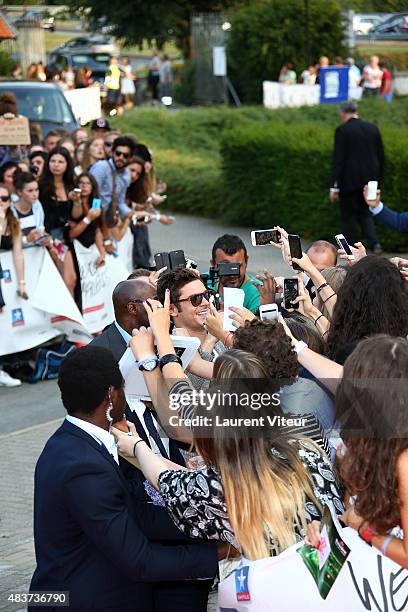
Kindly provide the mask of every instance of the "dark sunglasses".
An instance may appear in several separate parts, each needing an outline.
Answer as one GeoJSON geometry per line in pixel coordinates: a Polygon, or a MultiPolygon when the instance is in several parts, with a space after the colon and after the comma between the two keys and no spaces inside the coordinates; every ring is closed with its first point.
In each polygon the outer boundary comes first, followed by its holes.
{"type": "Polygon", "coordinates": [[[205,292],[193,295],[183,299],[178,300],[174,303],[179,303],[187,301],[189,300],[193,307],[197,307],[202,304],[203,300],[204,299],[208,301],[210,296],[209,292],[205,290],[205,292]]]}
{"type": "Polygon", "coordinates": [[[115,156],[119,157],[123,157],[124,159],[128,159],[130,157],[130,153],[125,152],[116,150],[113,152],[115,156]]]}
{"type": "Polygon", "coordinates": [[[0,196],[0,200],[3,202],[8,202],[10,200],[10,196],[0,196]]]}
{"type": "Polygon", "coordinates": [[[105,141],[104,143],[104,147],[105,145],[106,147],[111,148],[113,146],[113,142],[105,141]]]}

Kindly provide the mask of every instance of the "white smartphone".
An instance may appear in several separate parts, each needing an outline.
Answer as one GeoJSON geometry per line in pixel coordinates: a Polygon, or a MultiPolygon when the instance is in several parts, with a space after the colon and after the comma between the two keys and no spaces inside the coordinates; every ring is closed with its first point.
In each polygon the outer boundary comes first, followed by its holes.
{"type": "Polygon", "coordinates": [[[273,229],[269,229],[265,230],[257,230],[251,231],[251,240],[252,246],[263,246],[270,245],[272,242],[279,243],[281,236],[280,231],[273,229]]]}
{"type": "Polygon", "coordinates": [[[340,248],[343,249],[348,257],[348,259],[353,260],[355,258],[349,245],[343,234],[340,234],[335,236],[335,238],[340,248]]]}
{"type": "Polygon", "coordinates": [[[235,327],[233,324],[233,319],[229,319],[229,315],[234,313],[230,309],[231,306],[240,308],[243,307],[245,295],[244,291],[242,289],[225,287],[223,293],[224,312],[223,319],[223,327],[224,331],[235,331],[235,327]]]}
{"type": "Polygon", "coordinates": [[[377,181],[369,181],[368,184],[368,188],[367,199],[371,201],[371,200],[375,201],[377,197],[377,193],[378,183],[377,181]]]}
{"type": "Polygon", "coordinates": [[[277,320],[279,312],[278,307],[276,303],[273,303],[269,304],[261,305],[259,309],[260,316],[260,320],[273,321],[277,320]]]}

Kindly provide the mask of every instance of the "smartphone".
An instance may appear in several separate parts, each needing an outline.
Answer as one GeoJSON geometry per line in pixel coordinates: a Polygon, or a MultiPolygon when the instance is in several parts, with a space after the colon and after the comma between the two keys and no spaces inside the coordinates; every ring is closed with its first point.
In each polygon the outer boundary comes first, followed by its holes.
{"type": "Polygon", "coordinates": [[[92,202],[92,209],[99,209],[101,206],[101,199],[97,198],[94,198],[92,202]]]}
{"type": "Polygon", "coordinates": [[[299,309],[299,304],[292,304],[291,302],[298,297],[299,293],[299,286],[297,278],[284,278],[284,307],[287,309],[291,308],[295,309],[299,309]]]}
{"type": "Polygon", "coordinates": [[[344,250],[350,260],[354,260],[354,256],[350,247],[350,246],[345,238],[343,234],[340,234],[335,236],[335,238],[340,248],[344,250]]]}
{"type": "Polygon", "coordinates": [[[183,250],[178,250],[176,251],[171,251],[169,254],[170,262],[170,266],[171,270],[173,270],[180,267],[185,268],[187,264],[186,262],[185,255],[183,250]]]}
{"type": "Polygon", "coordinates": [[[270,303],[272,304],[261,305],[259,309],[260,317],[261,320],[273,321],[277,320],[278,314],[278,307],[276,303],[270,303]]]}
{"type": "Polygon", "coordinates": [[[268,245],[272,242],[279,243],[281,236],[280,231],[272,229],[267,230],[257,230],[251,231],[251,240],[252,246],[264,246],[268,245]]]}
{"type": "Polygon", "coordinates": [[[371,200],[375,201],[377,197],[377,193],[378,183],[377,181],[369,181],[368,184],[368,188],[367,199],[371,201],[371,200]]]}
{"type": "MultiPolygon", "coordinates": [[[[295,257],[296,258],[301,259],[303,254],[301,244],[300,237],[297,235],[293,235],[289,234],[288,237],[289,244],[291,257],[295,257]]],[[[293,262],[292,266],[294,270],[301,270],[301,267],[294,263],[293,262]]]]}
{"type": "Polygon", "coordinates": [[[156,270],[160,270],[161,268],[166,267],[168,272],[169,271],[171,270],[169,254],[170,253],[164,252],[160,253],[156,253],[154,256],[154,259],[156,267],[156,270]]]}
{"type": "Polygon", "coordinates": [[[81,194],[81,189],[79,188],[75,188],[73,189],[74,193],[79,194],[81,194]]]}

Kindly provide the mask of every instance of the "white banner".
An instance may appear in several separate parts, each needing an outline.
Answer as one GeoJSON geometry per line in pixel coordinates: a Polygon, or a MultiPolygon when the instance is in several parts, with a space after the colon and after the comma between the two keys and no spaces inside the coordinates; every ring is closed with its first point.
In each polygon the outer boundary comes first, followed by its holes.
{"type": "Polygon", "coordinates": [[[92,338],[86,328],[81,314],[46,249],[41,247],[33,247],[24,250],[26,288],[29,299],[25,300],[17,295],[18,283],[11,251],[0,251],[0,260],[3,272],[1,287],[5,305],[0,315],[0,356],[22,351],[35,347],[65,332],[71,341],[88,343],[92,338]]]}
{"type": "Polygon", "coordinates": [[[82,297],[82,308],[84,320],[87,328],[91,333],[96,333],[102,330],[114,320],[114,314],[112,300],[112,294],[113,290],[118,283],[127,278],[128,273],[123,263],[119,257],[115,257],[111,255],[107,255],[105,265],[97,268],[95,264],[99,256],[98,250],[95,244],[88,248],[84,247],[79,241],[75,240],[73,242],[80,272],[82,297]]]}
{"type": "MultiPolygon", "coordinates": [[[[291,85],[284,85],[277,82],[263,81],[263,102],[265,107],[269,108],[292,107],[297,107],[315,105],[319,104],[320,100],[320,85],[305,85],[301,84],[291,85]]],[[[362,87],[356,87],[354,88],[349,88],[349,97],[353,99],[360,99],[362,94],[362,87]]]]}
{"type": "Polygon", "coordinates": [[[126,233],[120,241],[116,242],[117,254],[130,275],[133,271],[133,247],[134,237],[130,228],[128,228],[126,233]]]}
{"type": "Polygon", "coordinates": [[[81,125],[84,125],[93,120],[101,117],[101,111],[100,90],[99,86],[91,86],[91,87],[69,90],[63,92],[71,107],[74,115],[81,125]]]}
{"type": "Polygon", "coordinates": [[[347,528],[341,530],[340,536],[350,548],[351,552],[326,598],[321,597],[316,583],[301,557],[296,551],[298,544],[292,547],[277,557],[253,561],[244,560],[242,567],[236,570],[219,583],[218,612],[318,612],[322,611],[335,612],[365,612],[369,610],[381,612],[408,610],[408,572],[404,569],[361,540],[354,530],[347,528]],[[238,601],[238,597],[244,593],[246,600],[238,601]]]}

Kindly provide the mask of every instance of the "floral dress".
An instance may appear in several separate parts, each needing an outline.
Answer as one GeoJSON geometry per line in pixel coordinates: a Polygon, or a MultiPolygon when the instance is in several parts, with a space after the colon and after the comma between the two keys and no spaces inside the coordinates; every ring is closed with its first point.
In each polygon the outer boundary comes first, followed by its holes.
{"type": "MultiPolygon", "coordinates": [[[[206,467],[199,470],[191,471],[168,470],[161,473],[158,480],[159,488],[167,509],[174,523],[187,537],[212,540],[221,540],[240,548],[230,524],[221,481],[219,474],[212,468],[206,467]]],[[[312,477],[314,494],[322,506],[329,503],[333,505],[339,515],[344,511],[341,495],[330,463],[326,457],[316,446],[306,439],[294,439],[289,442],[297,445],[298,455],[303,465],[312,477]]],[[[307,522],[321,519],[321,512],[311,500],[306,498],[305,503],[305,516],[307,522]]],[[[306,536],[299,520],[293,525],[297,541],[301,541],[306,536]]],[[[271,535],[270,540],[270,553],[273,557],[281,552],[271,535]]],[[[285,459],[272,448],[271,452],[283,460],[285,459]]]]}

